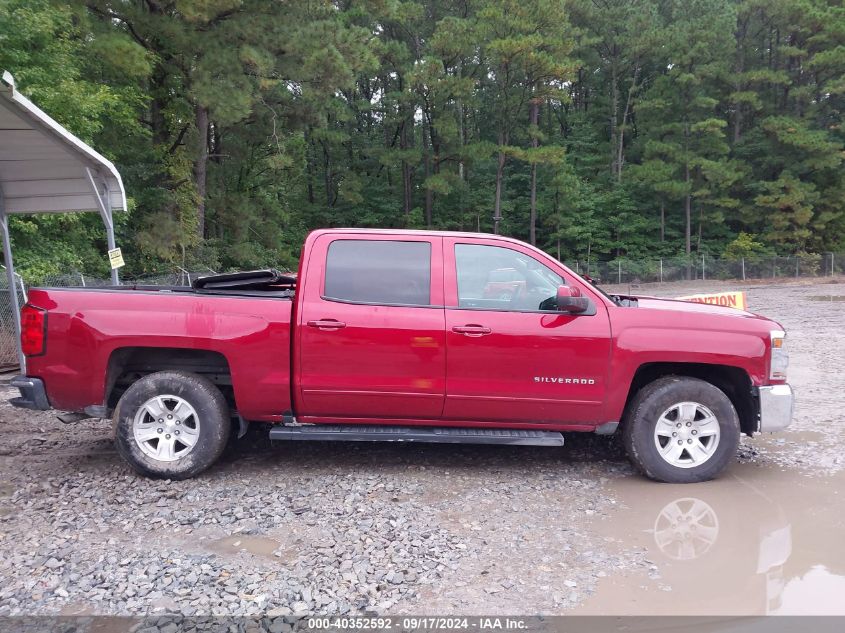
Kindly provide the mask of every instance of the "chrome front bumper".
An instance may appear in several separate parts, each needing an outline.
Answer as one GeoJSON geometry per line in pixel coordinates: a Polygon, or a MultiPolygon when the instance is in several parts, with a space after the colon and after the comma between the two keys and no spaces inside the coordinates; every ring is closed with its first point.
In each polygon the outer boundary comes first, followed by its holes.
{"type": "Polygon", "coordinates": [[[762,386],[758,388],[759,408],[760,413],[758,431],[763,432],[773,432],[785,429],[791,422],[794,409],[794,395],[791,387],[787,383],[782,385],[762,386]]]}

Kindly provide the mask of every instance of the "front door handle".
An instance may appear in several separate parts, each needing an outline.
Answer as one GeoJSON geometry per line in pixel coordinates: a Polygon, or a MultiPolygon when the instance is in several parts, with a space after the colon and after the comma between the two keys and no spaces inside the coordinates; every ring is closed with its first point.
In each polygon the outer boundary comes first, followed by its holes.
{"type": "Polygon", "coordinates": [[[314,327],[325,330],[331,330],[340,329],[346,327],[346,323],[338,321],[334,319],[323,319],[319,320],[311,320],[306,323],[310,327],[314,327]]]}
{"type": "Polygon", "coordinates": [[[469,324],[462,326],[452,326],[452,332],[463,334],[467,336],[475,336],[475,337],[487,335],[492,333],[492,330],[488,327],[476,324],[469,324]]]}

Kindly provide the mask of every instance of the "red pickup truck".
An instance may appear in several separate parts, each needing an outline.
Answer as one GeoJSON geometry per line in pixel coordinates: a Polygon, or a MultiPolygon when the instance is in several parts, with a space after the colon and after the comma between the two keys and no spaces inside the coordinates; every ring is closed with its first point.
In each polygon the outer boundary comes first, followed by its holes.
{"type": "Polygon", "coordinates": [[[88,417],[113,418],[117,449],[136,470],[150,476],[187,479],[214,464],[232,434],[251,422],[266,423],[273,440],[371,440],[560,446],[567,430],[622,435],[631,460],[644,474],[659,481],[690,482],[712,479],[733,459],[741,434],[784,429],[792,417],[793,395],[785,377],[788,361],[783,328],[768,318],[729,308],[654,298],[608,295],[545,253],[517,240],[493,235],[418,231],[346,229],[314,231],[306,238],[297,275],[266,271],[208,277],[188,288],[155,286],[32,290],[22,313],[22,342],[27,372],[13,381],[22,394],[11,401],[15,406],[65,411],[63,422],[88,417]],[[513,293],[488,293],[502,270],[511,270],[513,293]]]}

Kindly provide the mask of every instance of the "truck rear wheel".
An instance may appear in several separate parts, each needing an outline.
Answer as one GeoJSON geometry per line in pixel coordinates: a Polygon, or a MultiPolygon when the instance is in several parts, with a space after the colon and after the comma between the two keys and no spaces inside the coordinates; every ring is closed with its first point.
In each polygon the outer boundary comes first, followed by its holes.
{"type": "Polygon", "coordinates": [[[137,472],[150,477],[177,479],[187,479],[205,470],[217,460],[225,448],[231,429],[228,406],[221,392],[210,380],[196,374],[180,371],[163,371],[144,376],[131,385],[120,399],[114,412],[115,442],[119,453],[137,472]]]}
{"type": "Polygon", "coordinates": [[[738,416],[729,398],[717,387],[703,380],[681,376],[669,376],[659,379],[641,389],[633,399],[623,425],[624,442],[629,458],[638,469],[651,479],[671,483],[690,483],[710,480],[719,475],[735,456],[739,444],[740,428],[738,416]]]}

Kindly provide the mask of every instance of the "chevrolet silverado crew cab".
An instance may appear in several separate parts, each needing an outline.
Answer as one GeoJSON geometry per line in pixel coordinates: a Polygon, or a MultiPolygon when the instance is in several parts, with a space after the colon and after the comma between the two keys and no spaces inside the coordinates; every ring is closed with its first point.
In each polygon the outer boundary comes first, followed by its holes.
{"type": "Polygon", "coordinates": [[[608,295],[545,253],[516,240],[494,235],[445,232],[351,229],[314,231],[305,240],[297,275],[270,270],[205,277],[191,288],[151,286],[32,290],[22,312],[22,344],[27,372],[13,381],[22,394],[10,402],[19,407],[66,411],[60,418],[67,422],[86,417],[113,418],[116,445],[121,455],[141,474],[186,479],[213,465],[231,436],[250,422],[266,423],[272,440],[372,440],[562,446],[565,432],[620,433],[632,462],[648,477],[666,482],[694,482],[714,478],[733,460],[741,435],[784,429],[792,417],[793,393],[786,381],[787,356],[784,329],[771,319],[730,308],[657,298],[608,295]]]}

